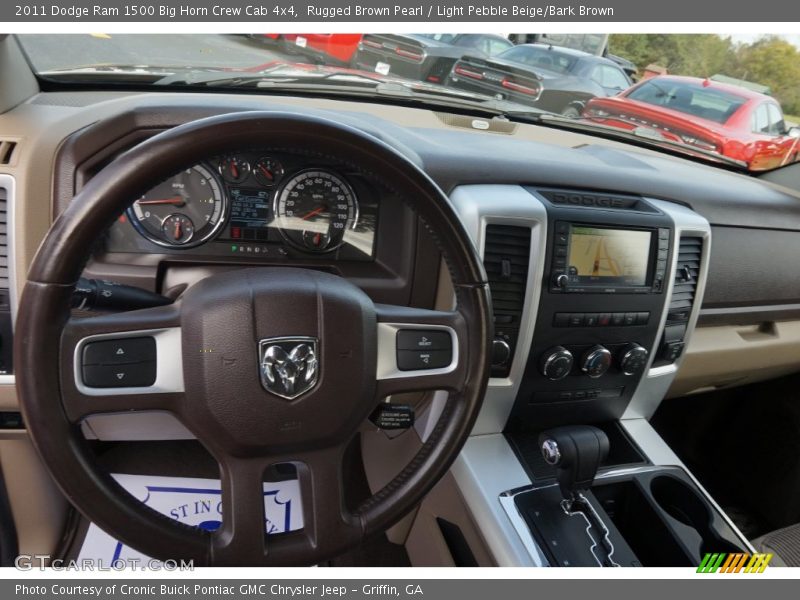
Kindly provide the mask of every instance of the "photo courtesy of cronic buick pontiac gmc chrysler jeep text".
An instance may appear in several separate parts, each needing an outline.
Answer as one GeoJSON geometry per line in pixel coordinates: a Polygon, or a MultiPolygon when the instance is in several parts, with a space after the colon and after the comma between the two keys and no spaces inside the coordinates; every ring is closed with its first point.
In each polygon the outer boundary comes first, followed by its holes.
{"type": "MultiPolygon", "coordinates": [[[[17,556],[47,555],[52,560],[184,560],[199,566],[698,566],[709,553],[770,553],[772,566],[800,566],[800,221],[796,90],[722,36],[693,36],[692,56],[667,36],[601,35],[607,58],[514,36],[354,35],[342,53],[316,35],[312,51],[286,50],[304,35],[279,36],[277,45],[246,35],[26,35],[0,35],[0,565],[13,565],[17,556]],[[689,59],[722,44],[727,58],[697,68],[689,59]],[[671,74],[642,60],[661,51],[685,53],[670,61],[671,74]],[[639,66],[634,85],[620,65],[639,66]]],[[[758,52],[784,46],[779,38],[764,38],[758,52]]]]}

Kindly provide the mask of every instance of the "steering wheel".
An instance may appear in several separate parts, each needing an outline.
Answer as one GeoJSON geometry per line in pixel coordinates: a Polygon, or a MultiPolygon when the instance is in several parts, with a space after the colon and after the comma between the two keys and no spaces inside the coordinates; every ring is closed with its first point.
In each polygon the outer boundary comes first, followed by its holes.
{"type": "Polygon", "coordinates": [[[450,467],[467,438],[479,410],[488,378],[491,323],[488,288],[479,256],[446,196],[422,170],[387,144],[359,130],[328,120],[290,113],[247,111],[194,121],[152,137],[113,161],[85,186],[49,230],[31,266],[19,306],[15,339],[18,393],[28,431],[47,468],[71,503],[93,522],[128,545],[154,558],[193,560],[196,566],[263,566],[315,564],[357,546],[367,536],[387,529],[415,507],[450,467]],[[338,158],[385,183],[414,209],[433,235],[447,265],[457,295],[452,312],[376,304],[358,287],[338,276],[313,270],[277,267],[237,269],[201,280],[172,305],[79,319],[71,317],[70,297],[94,243],[128,205],[158,182],[209,157],[264,145],[338,158]],[[215,532],[191,527],[160,514],[129,494],[99,466],[79,426],[88,415],[129,411],[169,411],[198,438],[220,465],[223,522],[215,532]],[[354,509],[345,506],[342,471],[343,451],[379,402],[394,393],[446,389],[449,397],[437,424],[412,461],[383,488],[354,509]],[[157,340],[156,384],[123,393],[81,385],[80,351],[87,338],[141,335],[157,340]],[[316,384],[299,397],[288,399],[269,391],[260,381],[264,373],[258,346],[261,340],[297,335],[315,342],[316,384]],[[262,480],[266,469],[278,463],[296,464],[304,517],[303,530],[266,536],[262,480]],[[398,369],[395,337],[400,328],[444,330],[454,343],[449,367],[408,372],[398,369]]]}

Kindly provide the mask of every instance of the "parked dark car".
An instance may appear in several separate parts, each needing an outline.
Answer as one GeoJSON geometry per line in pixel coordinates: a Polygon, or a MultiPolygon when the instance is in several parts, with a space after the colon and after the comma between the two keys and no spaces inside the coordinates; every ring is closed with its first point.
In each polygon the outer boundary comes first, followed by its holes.
{"type": "Polygon", "coordinates": [[[493,34],[469,34],[415,34],[405,35],[383,34],[368,34],[364,36],[353,59],[352,66],[358,69],[374,71],[382,75],[390,75],[435,83],[443,83],[455,62],[466,54],[487,58],[497,55],[513,47],[512,42],[502,36],[493,34]]]}
{"type": "Polygon", "coordinates": [[[595,97],[606,97],[615,95],[627,89],[633,83],[622,68],[612,60],[571,49],[542,44],[523,44],[509,49],[496,57],[489,59],[472,55],[464,57],[455,63],[446,81],[447,86],[484,94],[572,117],[579,117],[587,101],[595,97]]]}

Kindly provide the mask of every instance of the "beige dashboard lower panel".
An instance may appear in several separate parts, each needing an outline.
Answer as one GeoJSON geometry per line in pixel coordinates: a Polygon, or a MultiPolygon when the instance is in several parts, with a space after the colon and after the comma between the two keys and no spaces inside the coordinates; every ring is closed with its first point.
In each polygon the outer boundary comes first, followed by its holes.
{"type": "Polygon", "coordinates": [[[20,554],[31,554],[53,555],[62,536],[68,507],[67,502],[43,466],[37,453],[26,434],[22,433],[13,439],[0,439],[0,464],[5,480],[12,512],[17,531],[19,550],[20,554]]]}
{"type": "Polygon", "coordinates": [[[766,322],[758,325],[698,327],[694,332],[684,360],[666,397],[673,397],[748,384],[800,371],[800,321],[766,322]]]}

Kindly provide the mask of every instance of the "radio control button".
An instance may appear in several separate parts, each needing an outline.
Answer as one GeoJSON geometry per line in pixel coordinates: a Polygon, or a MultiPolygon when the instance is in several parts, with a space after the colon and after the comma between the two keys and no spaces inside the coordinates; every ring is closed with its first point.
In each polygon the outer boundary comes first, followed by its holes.
{"type": "Polygon", "coordinates": [[[570,227],[569,223],[563,222],[557,222],[555,226],[555,230],[557,234],[560,233],[564,233],[568,234],[570,229],[570,227]]]}
{"type": "Polygon", "coordinates": [[[659,240],[669,240],[670,236],[670,231],[669,229],[661,228],[658,233],[659,240]]]}
{"type": "Polygon", "coordinates": [[[569,276],[563,273],[556,273],[553,278],[553,283],[555,287],[561,289],[565,289],[569,282],[569,276]]]}
{"type": "Polygon", "coordinates": [[[623,326],[633,326],[637,324],[637,317],[638,313],[632,312],[630,313],[624,313],[624,317],[623,326]]]}
{"type": "Polygon", "coordinates": [[[586,316],[582,313],[569,313],[569,327],[580,327],[584,325],[584,318],[586,316]]]}
{"type": "Polygon", "coordinates": [[[554,327],[565,327],[569,326],[569,322],[570,314],[568,313],[556,313],[554,319],[554,327]]]}
{"type": "Polygon", "coordinates": [[[558,257],[566,257],[567,255],[567,247],[565,246],[557,246],[555,249],[555,256],[558,257]]]}

